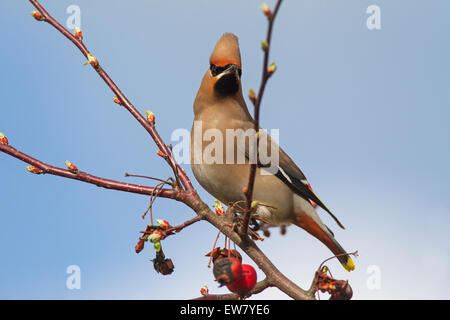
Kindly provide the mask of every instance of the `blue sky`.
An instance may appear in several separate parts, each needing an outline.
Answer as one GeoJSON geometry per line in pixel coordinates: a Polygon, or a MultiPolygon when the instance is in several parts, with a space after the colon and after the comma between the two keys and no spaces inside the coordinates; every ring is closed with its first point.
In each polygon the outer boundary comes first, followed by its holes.
{"type": "MultiPolygon", "coordinates": [[[[350,280],[356,299],[449,299],[450,271],[450,150],[449,146],[450,90],[449,1],[429,1],[285,0],[275,24],[271,57],[279,67],[267,87],[262,107],[261,121],[264,128],[280,128],[280,144],[303,170],[319,196],[347,227],[341,231],[322,210],[319,214],[335,233],[338,240],[348,251],[359,250],[355,272],[347,273],[334,261],[328,264],[336,277],[350,280]],[[373,4],[381,7],[381,30],[368,30],[366,8],[373,4]],[[367,285],[373,265],[380,271],[380,289],[372,289],[367,285]]],[[[217,231],[204,221],[163,242],[165,253],[175,262],[175,273],[165,277],[155,273],[151,261],[154,254],[149,247],[138,255],[133,251],[140,231],[146,227],[140,216],[148,205],[148,197],[107,190],[53,176],[34,176],[24,170],[26,164],[0,153],[0,253],[0,299],[182,299],[196,297],[205,283],[212,293],[225,293],[226,289],[218,289],[204,254],[211,249],[217,231]],[[77,264],[81,270],[81,290],[67,290],[66,267],[77,264]]],[[[112,102],[112,93],[90,67],[83,67],[84,59],[74,46],[47,24],[35,21],[30,15],[32,8],[28,1],[6,0],[0,2],[2,39],[0,85],[1,94],[0,129],[15,147],[47,163],[63,167],[67,158],[84,171],[122,181],[124,171],[167,178],[171,171],[155,153],[156,148],[152,140],[130,115],[112,102]]],[[[266,21],[260,10],[261,1],[133,1],[47,1],[41,2],[63,25],[68,17],[65,9],[73,3],[81,8],[81,24],[85,43],[126,95],[140,111],[151,110],[156,114],[158,130],[168,144],[173,129],[190,128],[193,117],[192,104],[215,43],[224,32],[232,32],[239,36],[243,61],[243,92],[259,85],[262,55],[259,44],[266,31],[266,21]]],[[[331,254],[322,244],[302,230],[289,228],[286,237],[274,230],[271,237],[259,245],[280,270],[302,287],[309,286],[317,265],[331,254]]],[[[178,224],[195,216],[185,205],[161,198],[154,206],[154,216],[178,224]]],[[[257,298],[282,299],[287,297],[275,289],[268,289],[257,298]]],[[[203,199],[212,205],[214,200],[195,183],[203,199]]],[[[189,165],[183,166],[194,180],[189,165]]],[[[140,183],[145,181],[127,178],[129,182],[140,183]]]]}

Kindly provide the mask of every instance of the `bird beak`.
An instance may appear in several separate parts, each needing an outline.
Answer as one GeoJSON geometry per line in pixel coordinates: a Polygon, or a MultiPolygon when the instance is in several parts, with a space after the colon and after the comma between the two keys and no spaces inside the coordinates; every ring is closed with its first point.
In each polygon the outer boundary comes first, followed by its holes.
{"type": "Polygon", "coordinates": [[[240,79],[238,69],[239,68],[235,65],[233,64],[225,70],[220,74],[217,77],[217,79],[219,79],[223,76],[230,74],[234,74],[239,81],[240,79]]]}

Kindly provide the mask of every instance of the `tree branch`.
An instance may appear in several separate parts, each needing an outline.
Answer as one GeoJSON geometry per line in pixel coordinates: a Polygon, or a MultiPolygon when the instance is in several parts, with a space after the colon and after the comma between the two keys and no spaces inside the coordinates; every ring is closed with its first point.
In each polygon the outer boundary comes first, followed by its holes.
{"type": "MultiPolygon", "coordinates": [[[[42,171],[41,174],[49,174],[71,179],[77,180],[105,188],[139,194],[151,195],[155,192],[155,188],[151,187],[132,184],[116,181],[99,177],[83,172],[74,173],[70,171],[49,165],[21,152],[11,146],[0,144],[0,151],[10,155],[35,167],[42,171]]],[[[161,189],[158,194],[159,197],[175,199],[179,199],[180,191],[173,189],[161,189]]]]}

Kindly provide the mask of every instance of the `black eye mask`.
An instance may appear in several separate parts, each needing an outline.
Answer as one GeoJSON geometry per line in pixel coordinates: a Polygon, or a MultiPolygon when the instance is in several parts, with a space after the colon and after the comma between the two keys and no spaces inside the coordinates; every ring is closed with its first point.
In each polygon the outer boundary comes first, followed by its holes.
{"type": "MultiPolygon", "coordinates": [[[[220,74],[230,67],[231,65],[232,64],[227,64],[227,65],[223,67],[217,66],[213,64],[210,64],[210,69],[213,77],[214,77],[220,74]]],[[[242,73],[242,72],[241,68],[238,68],[238,73],[240,78],[242,73]]]]}

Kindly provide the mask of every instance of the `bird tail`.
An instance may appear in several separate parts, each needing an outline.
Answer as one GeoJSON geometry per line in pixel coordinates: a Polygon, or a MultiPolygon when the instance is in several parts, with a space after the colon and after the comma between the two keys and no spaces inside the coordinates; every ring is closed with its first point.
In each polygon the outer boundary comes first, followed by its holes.
{"type": "Polygon", "coordinates": [[[317,223],[314,219],[309,216],[305,214],[297,215],[297,219],[293,223],[298,226],[305,230],[312,235],[318,239],[329,248],[338,259],[346,270],[350,272],[355,269],[355,265],[353,261],[347,253],[342,247],[335,239],[333,234],[323,223],[321,224],[317,223]]]}

